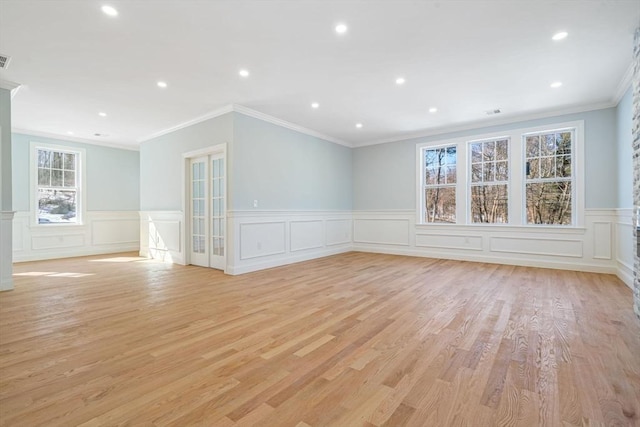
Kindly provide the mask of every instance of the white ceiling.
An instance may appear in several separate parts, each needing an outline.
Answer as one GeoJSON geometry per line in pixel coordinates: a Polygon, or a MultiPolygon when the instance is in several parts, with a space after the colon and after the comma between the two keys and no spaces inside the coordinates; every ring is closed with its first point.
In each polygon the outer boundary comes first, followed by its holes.
{"type": "Polygon", "coordinates": [[[13,128],[107,143],[134,146],[149,136],[231,104],[237,104],[337,139],[353,146],[443,129],[556,111],[613,105],[619,96],[631,65],[633,31],[640,23],[640,0],[558,0],[378,1],[172,0],[120,1],[0,0],[0,53],[12,56],[8,69],[0,72],[0,78],[23,84],[13,99],[13,128]],[[113,5],[120,13],[115,19],[100,12],[103,4],[113,5]],[[339,21],[348,24],[348,33],[339,36],[333,29],[339,21]],[[550,39],[560,29],[570,33],[564,41],[555,42],[550,39]],[[247,68],[251,74],[246,80],[238,76],[239,68],[247,68]],[[502,108],[500,116],[486,116],[485,110],[502,108]],[[155,86],[158,79],[168,82],[167,90],[155,86]],[[548,87],[554,81],[564,82],[559,90],[548,87]],[[399,75],[407,79],[402,87],[394,83],[399,75]],[[433,105],[440,110],[433,115],[427,111],[433,105]],[[321,104],[317,111],[310,107],[311,101],[321,104]],[[108,117],[97,116],[103,110],[108,117]]]}

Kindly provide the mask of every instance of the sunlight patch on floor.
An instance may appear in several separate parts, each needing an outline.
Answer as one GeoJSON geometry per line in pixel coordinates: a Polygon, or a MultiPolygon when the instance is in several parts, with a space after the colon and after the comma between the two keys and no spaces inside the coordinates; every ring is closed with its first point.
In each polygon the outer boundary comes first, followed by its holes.
{"type": "Polygon", "coordinates": [[[147,258],[137,257],[114,257],[110,258],[105,258],[101,259],[89,260],[89,262],[106,262],[115,263],[136,262],[147,261],[148,259],[147,258]]]}
{"type": "Polygon", "coordinates": [[[36,276],[59,277],[70,277],[77,278],[96,275],[92,273],[84,273],[62,272],[26,272],[24,273],[16,273],[12,276],[36,276]]]}

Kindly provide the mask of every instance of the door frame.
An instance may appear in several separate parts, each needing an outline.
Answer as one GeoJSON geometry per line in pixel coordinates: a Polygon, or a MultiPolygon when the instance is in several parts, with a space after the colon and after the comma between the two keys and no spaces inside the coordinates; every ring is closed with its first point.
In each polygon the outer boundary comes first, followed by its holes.
{"type": "MultiPolygon", "coordinates": [[[[181,241],[184,252],[184,264],[188,266],[191,262],[191,254],[190,243],[191,217],[190,188],[191,184],[190,169],[190,163],[192,159],[215,154],[222,154],[225,166],[224,171],[224,190],[225,222],[226,221],[228,209],[228,180],[229,172],[227,150],[227,142],[199,149],[182,153],[182,193],[183,219],[183,225],[181,228],[181,241]]],[[[228,256],[228,237],[229,233],[228,224],[225,223],[224,248],[224,256],[225,260],[223,270],[226,274],[229,259],[228,256]]]]}

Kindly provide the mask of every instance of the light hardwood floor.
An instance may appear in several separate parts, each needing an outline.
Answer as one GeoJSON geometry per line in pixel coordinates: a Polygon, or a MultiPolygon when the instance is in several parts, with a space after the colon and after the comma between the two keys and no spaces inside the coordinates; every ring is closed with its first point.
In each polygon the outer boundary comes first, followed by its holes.
{"type": "Polygon", "coordinates": [[[359,253],[351,253],[235,277],[205,268],[162,264],[126,254],[15,264],[15,291],[0,294],[0,424],[6,426],[107,426],[116,425],[235,426],[503,426],[640,425],[640,323],[633,315],[631,291],[614,276],[564,271],[359,253]]]}

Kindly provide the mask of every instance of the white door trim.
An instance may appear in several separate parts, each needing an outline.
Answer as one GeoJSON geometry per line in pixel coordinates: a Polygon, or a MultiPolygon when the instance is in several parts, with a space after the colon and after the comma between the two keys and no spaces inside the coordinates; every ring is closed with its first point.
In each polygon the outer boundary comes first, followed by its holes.
{"type": "MultiPolygon", "coordinates": [[[[190,241],[191,219],[190,194],[189,186],[191,185],[190,176],[190,163],[193,158],[218,154],[222,154],[225,160],[225,201],[225,210],[228,211],[228,172],[229,170],[227,158],[227,143],[222,143],[203,148],[182,153],[182,201],[184,220],[181,226],[181,243],[185,249],[184,254],[184,265],[190,264],[190,249],[189,245],[190,241]]],[[[226,235],[224,241],[225,265],[224,272],[226,273],[228,266],[228,258],[226,255],[228,252],[227,244],[228,228],[226,223],[225,225],[226,235]]]]}

